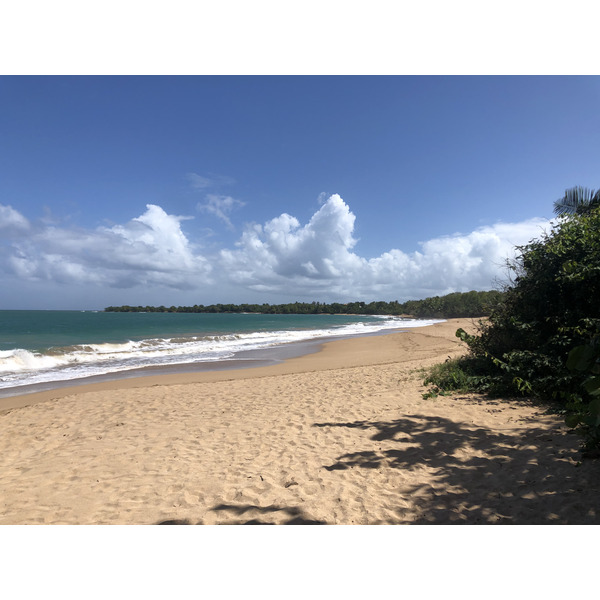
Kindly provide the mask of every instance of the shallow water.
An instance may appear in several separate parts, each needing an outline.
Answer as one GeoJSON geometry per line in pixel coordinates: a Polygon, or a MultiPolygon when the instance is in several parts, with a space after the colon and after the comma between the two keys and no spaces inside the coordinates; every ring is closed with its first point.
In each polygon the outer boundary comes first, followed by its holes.
{"type": "MultiPolygon", "coordinates": [[[[416,320],[391,317],[351,315],[286,315],[175,313],[110,313],[86,311],[0,311],[0,397],[20,393],[17,387],[62,382],[100,376],[130,376],[141,369],[165,369],[177,367],[181,370],[218,369],[246,366],[243,361],[260,360],[264,364],[274,360],[274,353],[264,355],[265,351],[287,347],[294,343],[373,334],[404,328],[427,325],[437,321],[416,320]]],[[[298,347],[294,352],[302,354],[310,349],[298,347]]]]}

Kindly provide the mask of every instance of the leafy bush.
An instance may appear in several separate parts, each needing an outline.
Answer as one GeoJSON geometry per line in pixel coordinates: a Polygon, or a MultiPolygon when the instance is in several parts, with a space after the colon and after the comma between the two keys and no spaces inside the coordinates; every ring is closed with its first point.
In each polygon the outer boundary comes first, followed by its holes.
{"type": "Polygon", "coordinates": [[[510,267],[515,275],[514,284],[507,289],[500,303],[492,312],[488,320],[480,323],[478,335],[470,335],[461,330],[456,333],[469,347],[470,353],[461,367],[472,377],[473,389],[534,397],[560,403],[567,425],[577,428],[584,435],[584,448],[588,454],[600,447],[599,353],[600,323],[600,208],[560,219],[551,232],[519,248],[520,256],[510,267]]]}
{"type": "Polygon", "coordinates": [[[488,378],[477,371],[477,361],[471,357],[461,357],[453,359],[448,359],[443,363],[435,365],[429,369],[427,376],[424,381],[424,385],[428,385],[432,386],[423,396],[427,398],[435,397],[439,395],[447,395],[452,392],[483,391],[489,392],[488,378]]]}
{"type": "Polygon", "coordinates": [[[600,457],[600,336],[595,336],[588,345],[574,347],[569,354],[567,366],[571,372],[578,372],[588,375],[582,385],[586,392],[592,399],[588,401],[575,393],[567,397],[567,404],[568,412],[565,420],[568,425],[579,430],[585,441],[585,453],[589,456],[600,457]]]}

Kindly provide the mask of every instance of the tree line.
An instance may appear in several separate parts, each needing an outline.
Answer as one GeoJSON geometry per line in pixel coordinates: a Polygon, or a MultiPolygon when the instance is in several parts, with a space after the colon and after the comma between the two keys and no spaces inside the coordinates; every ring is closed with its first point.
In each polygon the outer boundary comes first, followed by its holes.
{"type": "Polygon", "coordinates": [[[375,301],[368,303],[360,301],[345,303],[297,302],[282,304],[213,304],[206,306],[199,304],[192,306],[133,306],[127,305],[105,307],[104,312],[145,312],[178,313],[246,313],[269,314],[339,314],[409,316],[417,318],[444,318],[481,317],[489,315],[491,311],[501,300],[503,293],[498,291],[470,291],[465,293],[457,292],[442,296],[429,297],[422,300],[412,300],[402,303],[395,301],[375,301]]]}

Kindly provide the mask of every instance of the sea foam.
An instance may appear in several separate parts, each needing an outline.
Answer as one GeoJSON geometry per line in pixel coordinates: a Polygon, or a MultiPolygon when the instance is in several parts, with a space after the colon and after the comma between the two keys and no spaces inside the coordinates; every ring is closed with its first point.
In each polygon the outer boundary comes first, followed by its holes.
{"type": "Polygon", "coordinates": [[[228,360],[245,351],[265,349],[290,343],[325,338],[345,337],[374,334],[382,331],[430,325],[438,320],[416,320],[382,317],[376,321],[352,323],[341,326],[319,329],[295,329],[206,336],[181,336],[166,338],[152,338],[121,343],[84,344],[60,348],[55,347],[41,352],[18,349],[0,351],[0,388],[4,388],[55,381],[61,381],[120,372],[144,367],[228,360]]]}

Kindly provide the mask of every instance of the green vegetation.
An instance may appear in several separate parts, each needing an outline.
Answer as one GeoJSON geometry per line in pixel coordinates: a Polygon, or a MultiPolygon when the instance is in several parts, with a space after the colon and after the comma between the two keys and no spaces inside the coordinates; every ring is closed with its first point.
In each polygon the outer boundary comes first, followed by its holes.
{"type": "Polygon", "coordinates": [[[592,210],[600,205],[600,190],[592,190],[582,187],[575,187],[565,191],[565,195],[561,198],[555,201],[554,206],[554,212],[558,215],[587,214],[592,210]]]}
{"type": "Polygon", "coordinates": [[[441,297],[434,297],[421,300],[412,300],[404,303],[379,301],[375,302],[327,303],[314,302],[310,303],[297,302],[277,305],[261,304],[222,304],[169,307],[137,306],[111,306],[104,309],[105,312],[168,312],[191,313],[249,313],[272,314],[319,314],[408,315],[418,318],[450,318],[487,316],[502,298],[502,293],[497,291],[471,291],[464,293],[454,293],[441,297]]]}
{"type": "Polygon", "coordinates": [[[492,311],[501,301],[503,297],[503,292],[493,290],[480,292],[472,291],[464,293],[453,293],[440,297],[431,297],[423,300],[407,301],[401,305],[403,313],[419,318],[450,318],[481,317],[490,315],[492,311]]]}
{"type": "MultiPolygon", "coordinates": [[[[572,202],[569,210],[555,209],[564,215],[550,233],[519,248],[520,258],[510,266],[515,275],[514,282],[485,322],[479,321],[477,335],[469,335],[460,328],[456,334],[467,344],[469,352],[464,358],[441,365],[427,377],[426,384],[433,385],[433,393],[467,389],[497,395],[528,396],[552,403],[565,417],[566,424],[576,429],[583,437],[584,456],[600,456],[600,207],[590,202],[572,202]]],[[[581,195],[584,200],[600,196],[595,192],[581,195]]],[[[577,194],[568,190],[564,197],[576,198],[577,194]]]]}
{"type": "Polygon", "coordinates": [[[489,390],[487,383],[487,375],[480,375],[478,367],[478,362],[473,356],[467,358],[463,357],[452,359],[448,359],[443,363],[435,365],[427,370],[428,372],[423,384],[431,386],[427,392],[423,394],[424,398],[434,398],[440,395],[444,396],[456,392],[470,392],[475,391],[480,392],[489,390]]]}

